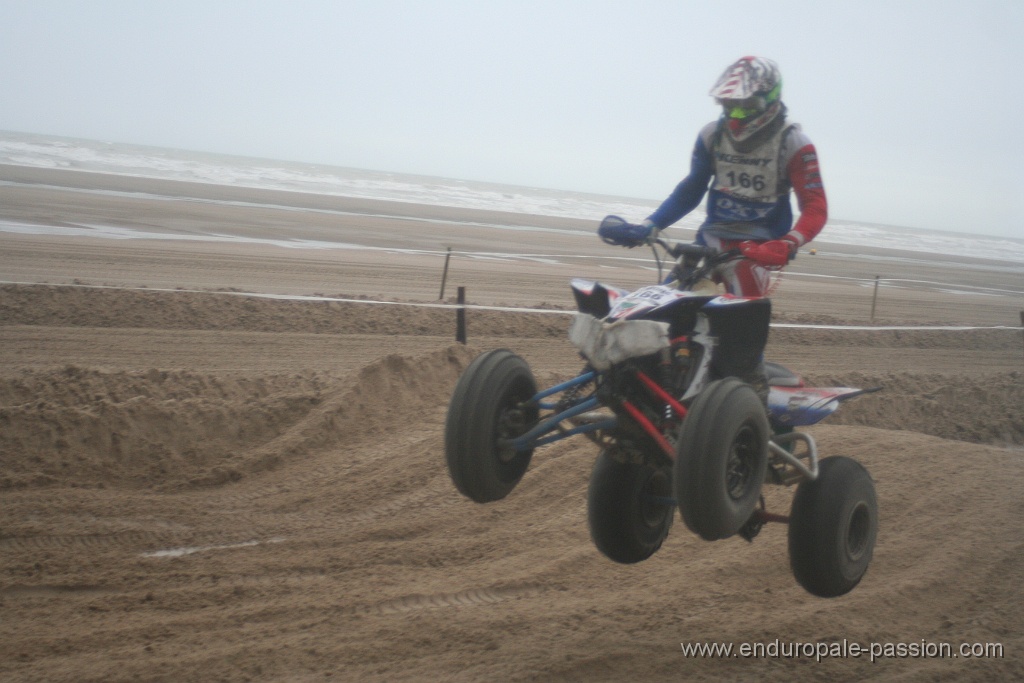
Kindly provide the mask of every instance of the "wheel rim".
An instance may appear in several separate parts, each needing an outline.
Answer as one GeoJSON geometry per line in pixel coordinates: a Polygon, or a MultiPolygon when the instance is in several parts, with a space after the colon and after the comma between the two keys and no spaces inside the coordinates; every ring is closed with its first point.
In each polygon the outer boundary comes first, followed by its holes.
{"type": "Polygon", "coordinates": [[[729,456],[726,463],[726,488],[731,500],[740,500],[746,496],[754,478],[754,469],[758,459],[757,432],[749,425],[744,425],[737,434],[731,445],[729,456]]]}
{"type": "Polygon", "coordinates": [[[866,551],[869,543],[871,526],[870,512],[866,503],[860,501],[850,514],[846,532],[846,541],[845,545],[848,558],[853,561],[860,559],[866,551]]]}
{"type": "MultiPolygon", "coordinates": [[[[517,382],[505,395],[502,407],[498,411],[495,430],[497,440],[509,440],[514,439],[530,430],[536,418],[536,412],[520,406],[523,401],[528,400],[533,394],[532,387],[517,382]]],[[[510,464],[522,453],[511,447],[496,448],[499,461],[503,464],[510,464]]]]}
{"type": "MultiPolygon", "coordinates": [[[[526,432],[522,411],[512,406],[501,411],[498,418],[497,431],[498,440],[511,440],[526,432]]],[[[516,458],[517,452],[514,448],[507,446],[498,449],[498,458],[503,463],[508,463],[516,458]]]]}

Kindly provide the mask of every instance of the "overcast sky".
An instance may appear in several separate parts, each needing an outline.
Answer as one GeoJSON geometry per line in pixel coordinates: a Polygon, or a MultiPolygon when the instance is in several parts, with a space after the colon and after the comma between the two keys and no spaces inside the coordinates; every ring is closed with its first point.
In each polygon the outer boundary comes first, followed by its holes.
{"type": "Polygon", "coordinates": [[[629,196],[661,200],[685,174],[698,129],[719,114],[707,91],[727,64],[748,53],[776,59],[784,76],[783,100],[819,150],[832,218],[1024,238],[1019,200],[1024,193],[1024,0],[673,1],[447,0],[0,0],[0,129],[629,196]]]}

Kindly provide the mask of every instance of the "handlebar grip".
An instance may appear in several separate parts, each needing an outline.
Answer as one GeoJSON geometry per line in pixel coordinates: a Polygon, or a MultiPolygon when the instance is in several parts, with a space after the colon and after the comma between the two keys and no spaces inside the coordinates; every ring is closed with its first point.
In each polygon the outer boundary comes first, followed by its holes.
{"type": "Polygon", "coordinates": [[[685,256],[696,259],[715,256],[718,252],[713,248],[702,245],[690,243],[678,244],[668,250],[676,258],[685,256]]]}

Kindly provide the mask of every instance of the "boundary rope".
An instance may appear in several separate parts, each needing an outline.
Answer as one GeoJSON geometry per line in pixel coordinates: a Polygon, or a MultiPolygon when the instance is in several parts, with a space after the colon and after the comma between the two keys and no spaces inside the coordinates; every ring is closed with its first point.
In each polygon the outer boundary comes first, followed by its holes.
{"type": "MultiPolygon", "coordinates": [[[[470,304],[458,304],[390,301],[346,298],[311,295],[291,295],[255,292],[220,291],[103,285],[95,285],[64,283],[43,283],[0,280],[0,285],[42,286],[169,293],[186,293],[210,295],[225,295],[288,301],[325,302],[404,306],[425,308],[477,310],[562,315],[575,315],[576,310],[548,309],[470,304]]],[[[984,330],[1024,330],[1024,326],[999,325],[991,326],[872,326],[783,323],[771,323],[771,327],[795,329],[848,330],[857,331],[961,331],[984,330]]]]}

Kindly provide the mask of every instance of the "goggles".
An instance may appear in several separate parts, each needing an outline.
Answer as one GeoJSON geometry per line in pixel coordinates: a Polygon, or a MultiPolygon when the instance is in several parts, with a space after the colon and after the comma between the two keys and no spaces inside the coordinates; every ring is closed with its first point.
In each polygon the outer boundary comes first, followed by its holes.
{"type": "Polygon", "coordinates": [[[780,98],[781,92],[781,82],[766,94],[753,96],[742,100],[720,99],[719,102],[728,118],[736,120],[743,120],[755,117],[761,114],[772,104],[780,98]]]}
{"type": "Polygon", "coordinates": [[[756,106],[745,106],[732,102],[722,102],[723,109],[727,117],[734,120],[743,120],[754,117],[763,112],[763,108],[756,106]]]}

